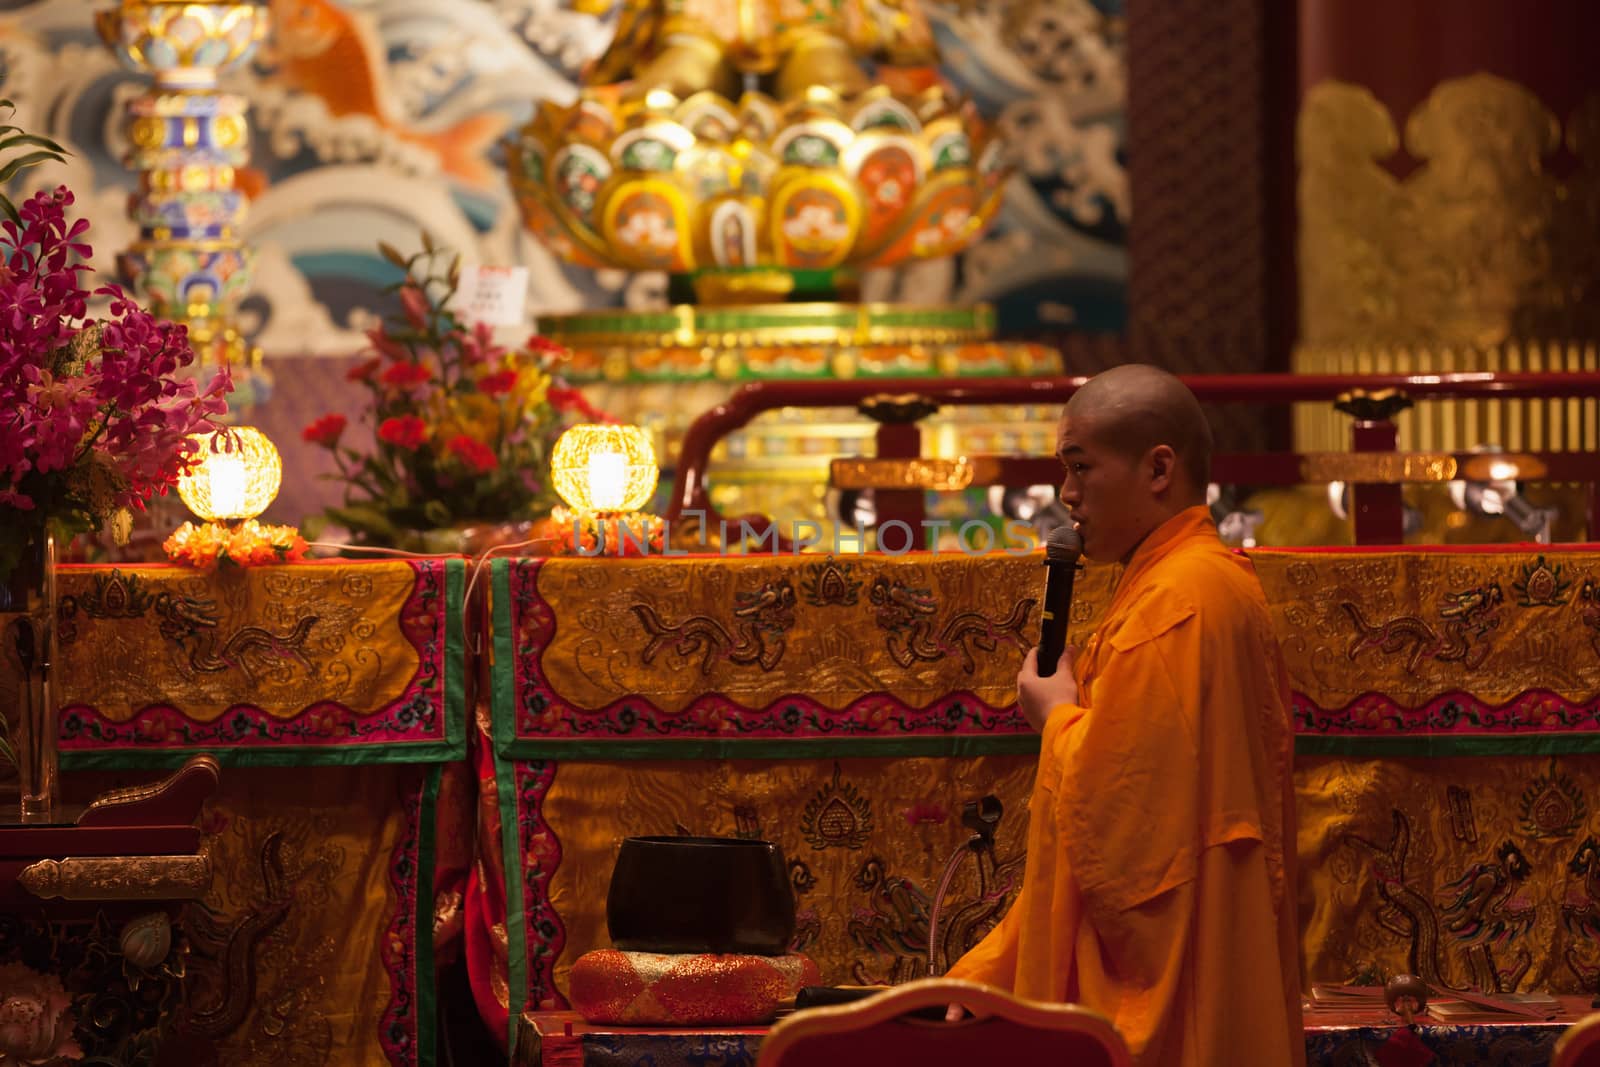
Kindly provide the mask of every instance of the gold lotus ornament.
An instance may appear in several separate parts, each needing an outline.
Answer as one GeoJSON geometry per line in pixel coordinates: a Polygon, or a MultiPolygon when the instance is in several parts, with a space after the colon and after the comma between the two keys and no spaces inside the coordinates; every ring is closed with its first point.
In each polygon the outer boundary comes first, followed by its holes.
{"type": "Polygon", "coordinates": [[[116,7],[95,13],[99,35],[130,69],[150,72],[162,90],[214,90],[219,72],[246,60],[268,33],[269,15],[265,4],[250,2],[195,2],[191,0],[124,0],[116,7]]]}
{"type": "Polygon", "coordinates": [[[660,476],[654,448],[648,433],[639,426],[610,424],[581,424],[568,428],[556,442],[551,455],[551,475],[553,487],[570,508],[581,514],[609,514],[634,512],[646,505],[654,494],[660,476]]]}
{"type": "Polygon", "coordinates": [[[527,228],[565,260],[583,266],[721,276],[881,267],[958,252],[983,231],[999,209],[1007,166],[1002,148],[970,105],[935,87],[909,98],[881,85],[850,99],[822,87],[788,102],[749,92],[736,103],[709,91],[682,100],[660,89],[632,102],[604,89],[586,89],[571,106],[544,102],[510,147],[510,178],[527,228]]]}
{"type": "Polygon", "coordinates": [[[180,478],[177,486],[180,497],[196,516],[209,522],[229,522],[252,519],[264,512],[275,497],[281,485],[282,465],[278,450],[264,433],[253,427],[235,427],[225,432],[234,438],[233,443],[215,441],[215,433],[196,436],[198,462],[180,478]]]}

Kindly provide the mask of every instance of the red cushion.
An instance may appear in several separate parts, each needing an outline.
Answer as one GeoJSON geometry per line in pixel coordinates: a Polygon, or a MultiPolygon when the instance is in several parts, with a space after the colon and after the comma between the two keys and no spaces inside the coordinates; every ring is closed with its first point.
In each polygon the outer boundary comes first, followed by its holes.
{"type": "Polygon", "coordinates": [[[799,954],[771,957],[747,955],[676,955],[598,949],[577,959],[569,976],[569,998],[574,1010],[590,1023],[685,1026],[708,1024],[736,1025],[765,1023],[773,1019],[803,986],[821,984],[818,968],[808,957],[799,954]]]}

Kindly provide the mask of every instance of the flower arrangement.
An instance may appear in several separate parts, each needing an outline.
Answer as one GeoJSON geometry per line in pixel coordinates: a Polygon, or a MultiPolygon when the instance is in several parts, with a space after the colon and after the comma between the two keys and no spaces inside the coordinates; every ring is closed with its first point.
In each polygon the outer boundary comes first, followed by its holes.
{"type": "Polygon", "coordinates": [[[171,561],[200,569],[211,569],[223,562],[244,566],[301,561],[309,547],[295,527],[262,524],[251,518],[234,525],[184,522],[164,543],[162,547],[171,561]]]}
{"type": "Polygon", "coordinates": [[[555,554],[572,555],[633,557],[662,554],[665,525],[659,517],[643,512],[595,514],[556,506],[552,511],[548,526],[556,545],[555,554]]]}
{"type": "Polygon", "coordinates": [[[42,973],[17,962],[0,963],[0,1064],[41,1065],[77,1061],[85,1056],[74,1035],[75,1021],[71,998],[56,975],[42,973]]]}
{"type": "Polygon", "coordinates": [[[89,292],[81,280],[92,272],[87,220],[68,222],[66,211],[75,202],[70,191],[63,187],[34,195],[21,205],[17,220],[0,222],[0,306],[8,310],[0,334],[0,582],[6,579],[48,524],[60,539],[101,530],[108,522],[125,530],[151,497],[165,494],[193,461],[196,447],[190,435],[220,429],[214,419],[225,412],[231,381],[224,369],[205,386],[177,374],[194,361],[185,326],[156,319],[112,284],[89,292]],[[109,298],[109,317],[100,321],[87,318],[90,296],[109,298]]]}
{"type": "Polygon", "coordinates": [[[379,246],[387,259],[406,273],[395,287],[401,311],[370,332],[371,356],[347,374],[371,393],[359,420],[371,426],[374,446],[362,451],[345,444],[350,420],[338,413],[324,415],[303,429],[304,440],[331,450],[345,489],[344,505],[327,509],[324,516],[368,542],[407,547],[419,532],[477,522],[499,523],[542,519],[556,499],[547,479],[549,452],[569,421],[605,421],[575,389],[565,388],[551,370],[565,350],[537,334],[516,350],[496,345],[490,327],[466,325],[449,306],[459,284],[460,259],[436,247],[425,233],[422,251],[406,258],[388,245],[379,246]]]}

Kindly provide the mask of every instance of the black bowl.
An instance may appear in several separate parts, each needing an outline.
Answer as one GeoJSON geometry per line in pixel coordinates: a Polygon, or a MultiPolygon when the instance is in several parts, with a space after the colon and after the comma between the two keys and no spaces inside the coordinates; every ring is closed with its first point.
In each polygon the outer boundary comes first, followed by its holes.
{"type": "Polygon", "coordinates": [[[786,954],[795,932],[795,902],[784,857],[779,846],[766,841],[688,836],[645,836],[624,839],[618,856],[607,897],[607,923],[612,942],[619,950],[677,954],[712,953],[719,954],[778,955],[786,954]]]}

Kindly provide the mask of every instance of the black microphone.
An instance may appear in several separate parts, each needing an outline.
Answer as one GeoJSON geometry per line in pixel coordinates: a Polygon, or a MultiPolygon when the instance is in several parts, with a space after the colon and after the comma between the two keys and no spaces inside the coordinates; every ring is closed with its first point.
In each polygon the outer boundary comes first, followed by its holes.
{"type": "Polygon", "coordinates": [[[1052,676],[1064,652],[1069,620],[1073,583],[1082,546],[1081,535],[1072,527],[1062,526],[1052,532],[1046,543],[1045,563],[1047,574],[1041,623],[1040,643],[1037,658],[1037,672],[1042,677],[1052,676]]]}

